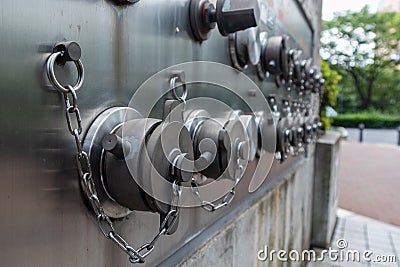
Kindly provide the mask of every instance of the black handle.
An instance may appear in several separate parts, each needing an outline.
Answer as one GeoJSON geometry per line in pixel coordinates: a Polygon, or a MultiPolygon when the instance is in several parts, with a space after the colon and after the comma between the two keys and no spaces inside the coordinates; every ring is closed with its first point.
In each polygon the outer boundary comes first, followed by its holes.
{"type": "Polygon", "coordinates": [[[224,10],[224,5],[225,7],[226,0],[218,0],[216,4],[216,8],[215,21],[217,22],[219,31],[221,35],[226,36],[230,34],[230,33],[234,33],[238,31],[257,26],[257,22],[258,18],[256,13],[258,13],[254,8],[250,8],[233,10],[224,10]]]}
{"type": "Polygon", "coordinates": [[[189,12],[191,26],[194,37],[199,41],[207,40],[210,36],[210,31],[215,28],[215,24],[217,24],[221,35],[225,36],[238,31],[257,26],[259,14],[258,10],[255,8],[249,8],[230,10],[230,6],[226,6],[226,0],[217,0],[216,7],[208,0],[191,0],[189,7],[190,7],[189,12]]]}
{"type": "Polygon", "coordinates": [[[56,62],[59,64],[64,65],[66,62],[71,61],[76,61],[80,59],[82,53],[80,45],[76,42],[72,41],[68,42],[61,42],[56,44],[53,50],[54,53],[59,52],[63,52],[63,54],[57,58],[56,62]]]}

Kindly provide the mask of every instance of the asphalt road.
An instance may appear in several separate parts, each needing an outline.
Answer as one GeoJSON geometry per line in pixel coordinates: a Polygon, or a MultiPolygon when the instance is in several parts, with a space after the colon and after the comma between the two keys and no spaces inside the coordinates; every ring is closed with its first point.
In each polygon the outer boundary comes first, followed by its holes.
{"type": "MultiPolygon", "coordinates": [[[[386,144],[397,145],[398,143],[399,134],[397,130],[398,129],[364,129],[364,142],[369,143],[377,143],[386,144]]],[[[356,141],[360,140],[359,139],[359,129],[353,128],[346,128],[346,129],[349,133],[349,140],[356,141]]]]}

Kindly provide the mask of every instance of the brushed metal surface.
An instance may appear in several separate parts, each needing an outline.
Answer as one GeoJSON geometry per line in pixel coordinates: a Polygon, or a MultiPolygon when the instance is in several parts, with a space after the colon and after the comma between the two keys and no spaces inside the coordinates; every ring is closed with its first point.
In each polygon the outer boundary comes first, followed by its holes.
{"type": "MultiPolygon", "coordinates": [[[[54,43],[65,40],[76,40],[82,47],[82,59],[86,73],[85,83],[78,93],[84,129],[103,111],[110,107],[128,104],[132,95],[139,86],[154,73],[175,64],[195,60],[210,60],[230,65],[227,38],[222,38],[217,31],[213,32],[210,40],[201,44],[192,40],[188,18],[188,0],[143,0],[130,6],[115,6],[112,1],[96,0],[37,0],[33,1],[13,0],[2,0],[0,4],[0,103],[0,168],[1,172],[0,189],[0,261],[2,266],[130,266],[127,257],[101,234],[91,213],[85,204],[79,186],[77,171],[75,167],[73,140],[67,133],[64,115],[62,98],[50,85],[44,74],[44,64],[54,43]]],[[[146,261],[146,266],[154,266],[183,245],[200,231],[228,212],[228,208],[212,215],[198,208],[183,210],[178,231],[174,236],[162,238],[154,253],[146,261]]],[[[285,32],[295,36],[297,40],[304,40],[295,45],[303,48],[305,55],[311,55],[312,33],[294,0],[266,1],[261,1],[278,16],[276,28],[272,30],[265,25],[260,26],[271,34],[285,32]],[[281,14],[282,2],[284,11],[290,9],[290,22],[281,14]]],[[[135,246],[147,241],[158,229],[158,215],[142,212],[134,212],[127,218],[117,223],[117,228],[135,246]]],[[[265,94],[272,92],[282,94],[284,89],[277,90],[272,80],[258,81],[254,68],[244,71],[255,80],[265,94]]],[[[55,69],[62,82],[72,81],[77,77],[72,63],[55,69]]],[[[272,173],[266,183],[271,182],[278,171],[291,166],[294,160],[290,160],[283,165],[275,164],[272,173]]],[[[244,183],[240,187],[234,205],[247,196],[248,185],[244,183]]]]}

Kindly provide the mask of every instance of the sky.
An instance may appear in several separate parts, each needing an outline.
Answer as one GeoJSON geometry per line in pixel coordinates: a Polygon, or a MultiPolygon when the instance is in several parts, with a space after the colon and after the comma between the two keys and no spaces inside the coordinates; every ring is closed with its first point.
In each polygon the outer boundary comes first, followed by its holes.
{"type": "Polygon", "coordinates": [[[347,10],[358,11],[362,9],[365,5],[369,5],[370,7],[371,12],[376,12],[380,0],[323,0],[323,4],[322,19],[325,20],[329,20],[333,19],[334,12],[342,11],[347,10]]]}

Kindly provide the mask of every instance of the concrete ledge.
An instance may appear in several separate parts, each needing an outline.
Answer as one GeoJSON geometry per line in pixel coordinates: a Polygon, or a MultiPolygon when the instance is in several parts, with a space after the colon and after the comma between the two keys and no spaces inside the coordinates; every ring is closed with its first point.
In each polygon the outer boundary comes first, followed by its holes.
{"type": "Polygon", "coordinates": [[[338,205],[338,173],[339,161],[340,135],[336,133],[325,133],[318,141],[316,146],[315,163],[314,184],[312,232],[311,244],[316,247],[328,248],[332,236],[336,221],[336,212],[338,205]]]}

